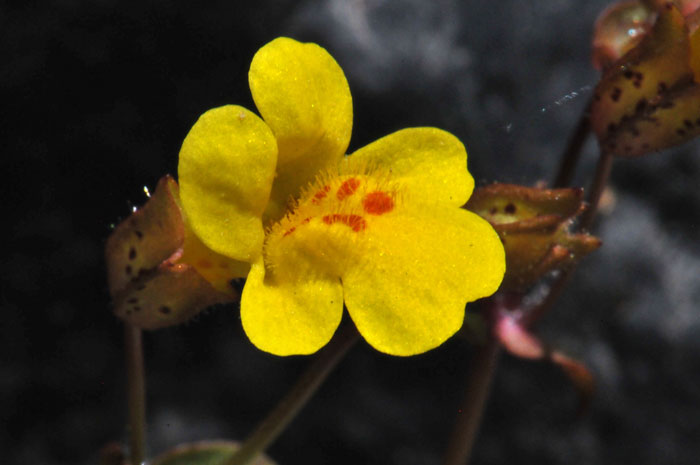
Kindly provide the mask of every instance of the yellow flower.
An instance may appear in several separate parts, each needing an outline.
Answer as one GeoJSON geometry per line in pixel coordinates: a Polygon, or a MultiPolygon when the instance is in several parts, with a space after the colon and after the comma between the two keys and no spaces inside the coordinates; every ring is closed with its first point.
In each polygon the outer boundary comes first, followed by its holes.
{"type": "Polygon", "coordinates": [[[200,117],[187,136],[181,149],[178,169],[182,207],[195,234],[210,249],[233,260],[251,264],[241,298],[241,320],[247,336],[260,349],[277,355],[310,354],[327,344],[338,326],[345,306],[362,336],[376,349],[396,356],[422,353],[441,344],[461,327],[466,303],[494,293],[503,278],[505,262],[502,244],[491,226],[477,215],[459,208],[470,198],[474,182],[466,167],[466,152],[459,139],[437,128],[411,128],[391,134],[345,157],[352,126],[352,101],[348,85],[340,66],[321,46],[280,37],[261,48],[253,58],[249,74],[250,89],[262,119],[243,107],[230,105],[209,110],[200,117]]]}

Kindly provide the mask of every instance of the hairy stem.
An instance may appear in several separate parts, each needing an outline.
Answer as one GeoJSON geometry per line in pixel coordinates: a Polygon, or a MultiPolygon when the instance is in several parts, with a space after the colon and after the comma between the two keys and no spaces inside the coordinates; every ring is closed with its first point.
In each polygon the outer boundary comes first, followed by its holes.
{"type": "Polygon", "coordinates": [[[552,186],[556,188],[569,186],[573,178],[576,166],[578,163],[583,147],[591,128],[590,123],[590,113],[591,103],[589,102],[586,106],[580,117],[576,127],[569,139],[566,147],[562,155],[558,171],[552,186]]]}
{"type": "Polygon", "coordinates": [[[125,322],[124,333],[126,360],[128,401],[129,425],[130,461],[132,465],[141,465],[145,459],[145,376],[141,329],[125,322]]]}
{"type": "Polygon", "coordinates": [[[460,408],[455,427],[454,427],[444,459],[444,465],[463,465],[468,463],[471,455],[489,395],[490,389],[496,370],[501,349],[499,343],[490,334],[487,343],[480,347],[471,362],[471,371],[469,375],[465,396],[460,408]]]}
{"type": "Polygon", "coordinates": [[[352,346],[357,342],[359,335],[353,324],[347,324],[318,355],[292,388],[246,440],[238,451],[227,461],[225,465],[244,465],[249,463],[272,443],[291,421],[317,390],[332,370],[352,346]]]}

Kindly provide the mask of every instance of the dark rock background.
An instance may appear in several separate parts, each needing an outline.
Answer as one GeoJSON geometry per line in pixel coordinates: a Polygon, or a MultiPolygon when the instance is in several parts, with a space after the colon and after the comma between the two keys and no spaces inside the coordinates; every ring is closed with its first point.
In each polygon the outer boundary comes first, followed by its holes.
{"type": "MultiPolygon", "coordinates": [[[[124,439],[125,399],[120,324],[110,314],[102,251],[111,226],[144,201],[143,185],[153,188],[162,173],[175,173],[179,145],[198,115],[209,108],[231,102],[254,108],[247,86],[247,68],[257,48],[280,34],[319,42],[334,55],[346,72],[355,101],[355,127],[350,151],[404,126],[435,125],[455,133],[469,149],[471,171],[480,182],[503,181],[530,184],[553,176],[560,152],[597,79],[588,57],[592,23],[606,1],[540,0],[465,1],[379,0],[196,2],[32,1],[6,1],[0,7],[1,197],[6,239],[1,257],[0,342],[0,455],[7,464],[95,464],[98,449],[108,441],[124,439]]],[[[499,464],[695,464],[700,451],[700,161],[697,142],[668,152],[616,163],[611,186],[616,202],[595,227],[606,245],[586,261],[540,332],[551,342],[587,362],[596,375],[599,387],[588,416],[575,418],[575,393],[553,366],[503,357],[473,463],[499,464]]],[[[405,359],[383,356],[361,342],[269,452],[281,464],[438,464],[457,410],[472,351],[466,341],[454,339],[426,355],[405,359]]],[[[150,449],[156,453],[182,441],[206,438],[243,438],[309,362],[304,358],[276,358],[257,351],[244,337],[235,308],[215,308],[188,325],[146,335],[150,449]]],[[[589,144],[576,182],[587,185],[595,159],[595,144],[589,144]]]]}

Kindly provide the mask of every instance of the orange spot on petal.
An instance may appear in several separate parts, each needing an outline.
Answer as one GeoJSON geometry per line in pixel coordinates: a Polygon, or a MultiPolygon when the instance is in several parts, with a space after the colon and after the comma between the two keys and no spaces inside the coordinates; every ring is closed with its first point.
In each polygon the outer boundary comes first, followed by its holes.
{"type": "Polygon", "coordinates": [[[312,203],[317,204],[319,204],[327,195],[330,189],[330,185],[324,185],[319,191],[315,193],[312,199],[312,203]]]}
{"type": "Polygon", "coordinates": [[[283,233],[283,237],[285,237],[293,233],[296,229],[296,227],[295,227],[290,228],[290,229],[283,233]]]}
{"type": "Polygon", "coordinates": [[[197,262],[197,266],[201,268],[206,269],[211,268],[212,266],[211,262],[203,259],[197,262]]]}
{"type": "Polygon", "coordinates": [[[337,192],[337,196],[338,200],[343,200],[348,197],[354,194],[360,184],[359,180],[355,178],[349,178],[341,184],[337,192]]]}
{"type": "Polygon", "coordinates": [[[358,232],[366,229],[366,221],[362,216],[350,214],[349,215],[343,214],[335,214],[331,215],[327,215],[322,218],[323,222],[329,225],[336,223],[342,223],[350,227],[354,232],[358,232]]]}
{"type": "Polygon", "coordinates": [[[368,193],[363,200],[363,207],[366,212],[373,215],[380,215],[392,211],[395,205],[392,197],[387,193],[379,191],[368,193]]]}

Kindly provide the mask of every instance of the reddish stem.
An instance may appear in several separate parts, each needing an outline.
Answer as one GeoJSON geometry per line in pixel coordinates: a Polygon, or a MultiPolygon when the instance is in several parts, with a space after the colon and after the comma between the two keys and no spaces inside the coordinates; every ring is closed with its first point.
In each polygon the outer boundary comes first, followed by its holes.
{"type": "Polygon", "coordinates": [[[124,328],[128,398],[129,428],[130,460],[132,465],[139,465],[143,463],[145,458],[145,411],[146,407],[145,396],[145,376],[141,329],[126,323],[124,328]]]}
{"type": "Polygon", "coordinates": [[[455,426],[452,433],[443,463],[445,465],[461,465],[469,463],[473,448],[481,423],[489,395],[491,386],[496,370],[501,350],[500,346],[493,336],[489,335],[486,345],[480,346],[470,364],[470,372],[465,395],[461,405],[455,426]]]}
{"type": "Polygon", "coordinates": [[[568,186],[571,182],[584,145],[591,128],[590,121],[590,114],[591,102],[589,102],[582,113],[575,129],[568,141],[567,146],[561,157],[561,162],[557,174],[553,183],[553,187],[558,188],[568,186]]]}

